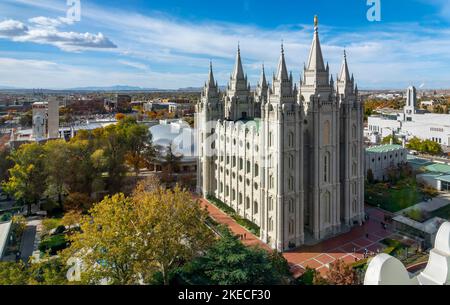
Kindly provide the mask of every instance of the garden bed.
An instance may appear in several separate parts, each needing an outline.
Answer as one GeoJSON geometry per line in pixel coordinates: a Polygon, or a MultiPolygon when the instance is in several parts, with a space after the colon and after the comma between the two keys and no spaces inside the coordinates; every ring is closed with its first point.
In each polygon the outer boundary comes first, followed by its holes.
{"type": "Polygon", "coordinates": [[[241,217],[234,209],[230,207],[220,200],[216,198],[213,196],[207,196],[207,200],[221,210],[231,217],[239,224],[247,229],[252,233],[259,237],[260,233],[260,227],[255,224],[252,222],[246,219],[241,217]]]}

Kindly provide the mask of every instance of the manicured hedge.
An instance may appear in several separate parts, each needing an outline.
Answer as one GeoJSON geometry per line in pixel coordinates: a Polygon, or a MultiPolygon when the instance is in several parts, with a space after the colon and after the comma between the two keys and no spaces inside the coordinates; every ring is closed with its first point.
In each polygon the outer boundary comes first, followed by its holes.
{"type": "Polygon", "coordinates": [[[230,207],[220,200],[214,197],[215,196],[207,195],[207,200],[213,204],[218,208],[227,214],[231,217],[239,224],[249,230],[249,231],[257,236],[259,236],[260,232],[260,227],[255,224],[252,222],[246,219],[241,217],[234,209],[230,207]]]}
{"type": "Polygon", "coordinates": [[[64,234],[58,234],[60,235],[55,235],[45,239],[41,241],[39,245],[39,249],[41,252],[45,252],[50,251],[51,256],[52,255],[56,255],[58,251],[65,249],[68,245],[68,242],[64,234]]]}

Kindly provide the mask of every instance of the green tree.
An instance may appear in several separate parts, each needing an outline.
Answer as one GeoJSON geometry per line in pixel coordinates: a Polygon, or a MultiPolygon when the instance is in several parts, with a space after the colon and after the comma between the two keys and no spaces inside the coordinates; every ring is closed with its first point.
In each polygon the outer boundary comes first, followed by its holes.
{"type": "Polygon", "coordinates": [[[9,179],[9,171],[13,166],[14,164],[10,157],[10,150],[5,148],[3,149],[0,148],[0,182],[4,181],[9,179]]]}
{"type": "Polygon", "coordinates": [[[406,145],[407,148],[412,150],[421,151],[421,147],[422,141],[417,137],[412,137],[414,138],[410,139],[406,145]]]}
{"type": "Polygon", "coordinates": [[[56,194],[58,198],[58,203],[61,209],[63,208],[63,202],[62,198],[63,194],[66,190],[66,178],[68,175],[68,169],[69,161],[68,157],[70,153],[70,144],[62,140],[55,140],[47,142],[44,146],[46,153],[45,164],[47,176],[47,194],[51,195],[56,194]]]}
{"type": "Polygon", "coordinates": [[[67,190],[70,193],[80,193],[90,196],[95,189],[95,185],[97,184],[101,185],[102,180],[101,176],[105,166],[105,159],[103,150],[95,150],[93,143],[94,140],[84,140],[79,138],[75,138],[70,142],[68,155],[67,156],[67,163],[66,176],[64,179],[67,190]]]}
{"type": "Polygon", "coordinates": [[[107,180],[108,188],[111,194],[116,193],[120,188],[126,174],[125,157],[127,151],[126,138],[122,130],[115,125],[109,125],[101,130],[97,130],[98,134],[96,136],[101,142],[101,147],[104,151],[106,170],[108,174],[107,180]]]}
{"type": "Polygon", "coordinates": [[[28,284],[29,274],[25,264],[21,261],[17,263],[15,262],[0,262],[0,285],[24,285],[28,284]]]}
{"type": "Polygon", "coordinates": [[[278,268],[274,265],[269,253],[264,249],[253,247],[246,247],[234,236],[227,230],[226,230],[221,238],[202,256],[198,257],[184,266],[180,276],[187,282],[191,284],[233,285],[270,285],[284,283],[287,275],[285,268],[278,268]]]}
{"type": "Polygon", "coordinates": [[[28,206],[28,214],[31,214],[31,204],[37,204],[46,189],[45,155],[45,150],[40,144],[36,143],[22,145],[19,149],[12,152],[11,157],[15,165],[10,170],[10,177],[8,181],[3,184],[5,191],[28,206]]]}
{"type": "Polygon", "coordinates": [[[400,140],[396,137],[394,137],[391,135],[384,137],[381,142],[381,144],[386,145],[391,143],[391,139],[393,142],[393,144],[400,145],[402,144],[400,140]]]}
{"type": "Polygon", "coordinates": [[[134,169],[136,176],[138,176],[140,169],[144,164],[145,161],[144,156],[145,151],[148,145],[151,145],[148,127],[145,125],[139,125],[134,118],[128,117],[119,122],[118,127],[122,129],[126,143],[126,147],[127,151],[126,158],[127,163],[134,169]]]}
{"type": "Polygon", "coordinates": [[[67,284],[66,274],[67,268],[58,257],[51,257],[45,256],[39,262],[35,262],[28,264],[23,263],[22,261],[17,262],[0,262],[0,285],[60,285],[67,284]]]}

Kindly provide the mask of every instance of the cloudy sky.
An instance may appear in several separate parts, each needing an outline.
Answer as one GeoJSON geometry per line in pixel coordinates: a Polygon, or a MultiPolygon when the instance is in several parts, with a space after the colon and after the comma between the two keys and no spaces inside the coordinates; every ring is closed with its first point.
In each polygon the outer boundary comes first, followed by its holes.
{"type": "Polygon", "coordinates": [[[279,57],[281,41],[284,41],[287,64],[298,80],[312,40],[313,16],[319,14],[321,40],[325,59],[329,62],[332,73],[338,73],[343,51],[347,50],[350,67],[360,88],[405,88],[411,84],[425,88],[450,88],[450,0],[381,0],[381,22],[371,22],[367,20],[368,0],[280,0],[274,1],[258,0],[199,1],[193,0],[107,0],[81,0],[81,20],[77,21],[67,15],[71,8],[66,4],[76,0],[0,0],[0,87],[43,88],[58,89],[75,87],[125,85],[164,89],[202,86],[207,76],[209,61],[212,60],[216,77],[221,85],[225,85],[232,70],[237,45],[240,43],[245,69],[252,84],[256,84],[263,62],[269,75],[274,70],[279,57]]]}

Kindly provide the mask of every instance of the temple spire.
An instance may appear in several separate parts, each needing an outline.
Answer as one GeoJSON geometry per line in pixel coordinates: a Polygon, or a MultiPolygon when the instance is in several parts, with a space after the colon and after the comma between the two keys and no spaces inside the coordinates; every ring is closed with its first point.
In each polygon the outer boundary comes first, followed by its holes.
{"type": "Polygon", "coordinates": [[[280,81],[290,80],[289,79],[289,78],[286,66],[284,54],[284,47],[282,42],[281,47],[281,53],[279,62],[277,70],[276,79],[280,81]]]}
{"type": "Polygon", "coordinates": [[[325,67],[321,48],[318,30],[318,18],[319,17],[315,16],[314,21],[315,28],[314,29],[314,36],[310,52],[309,57],[307,68],[308,70],[319,71],[325,71],[325,67]]]}
{"type": "Polygon", "coordinates": [[[262,71],[259,84],[262,87],[267,87],[267,83],[265,73],[265,68],[263,63],[262,67],[262,71]]]}
{"type": "Polygon", "coordinates": [[[215,83],[213,72],[212,65],[212,61],[210,61],[209,73],[208,80],[208,86],[211,87],[215,87],[216,85],[216,81],[215,83]]]}
{"type": "Polygon", "coordinates": [[[245,79],[244,73],[243,70],[241,57],[240,50],[240,46],[238,43],[238,48],[237,52],[235,65],[232,77],[235,80],[241,80],[245,79]]]}
{"type": "Polygon", "coordinates": [[[339,77],[339,81],[341,81],[350,82],[351,80],[348,66],[346,52],[344,49],[343,61],[340,72],[339,77]]]}

